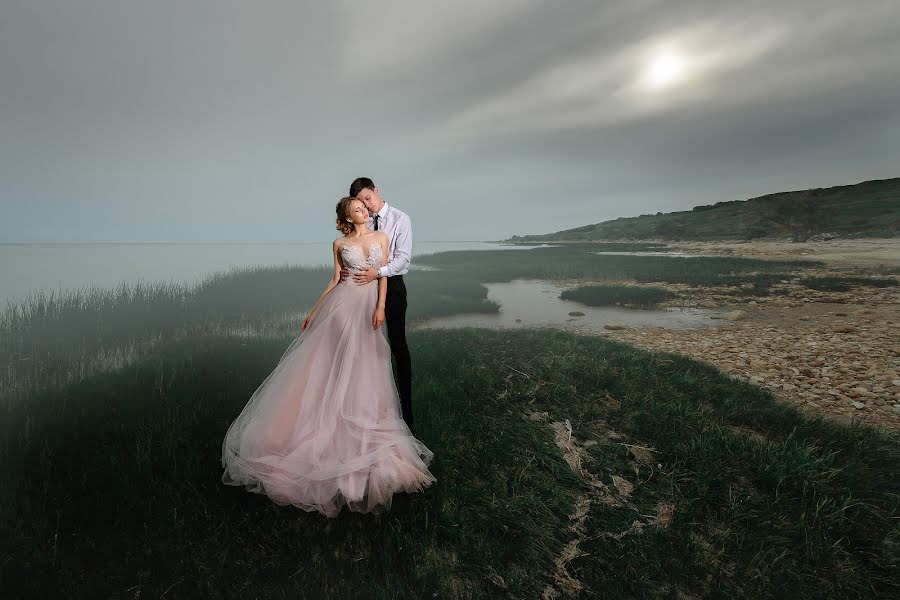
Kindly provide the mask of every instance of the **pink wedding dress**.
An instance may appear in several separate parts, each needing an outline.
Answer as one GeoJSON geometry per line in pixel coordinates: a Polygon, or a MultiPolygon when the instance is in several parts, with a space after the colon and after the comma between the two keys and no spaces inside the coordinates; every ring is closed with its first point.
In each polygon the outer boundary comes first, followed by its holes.
{"type": "Polygon", "coordinates": [[[378,280],[359,286],[353,281],[352,274],[367,266],[381,266],[382,247],[375,241],[365,255],[361,245],[344,244],[340,255],[352,276],[334,287],[322,302],[308,326],[287,348],[276,367],[258,388],[228,430],[222,448],[223,484],[244,486],[250,491],[264,494],[280,505],[290,504],[308,511],[316,510],[328,517],[335,517],[346,504],[351,511],[378,513],[389,510],[394,492],[416,492],[437,481],[427,468],[434,455],[423,443],[414,437],[401,417],[399,397],[392,373],[389,346],[381,328],[373,330],[372,319],[377,302],[378,280]]]}

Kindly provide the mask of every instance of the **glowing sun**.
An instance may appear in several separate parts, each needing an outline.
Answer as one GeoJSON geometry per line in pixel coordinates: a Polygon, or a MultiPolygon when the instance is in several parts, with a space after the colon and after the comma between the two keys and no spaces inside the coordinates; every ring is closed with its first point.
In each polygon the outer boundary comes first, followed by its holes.
{"type": "Polygon", "coordinates": [[[669,87],[683,80],[685,76],[686,64],[685,58],[681,54],[674,52],[660,53],[652,59],[647,68],[645,75],[645,82],[648,87],[652,89],[661,89],[669,87]]]}

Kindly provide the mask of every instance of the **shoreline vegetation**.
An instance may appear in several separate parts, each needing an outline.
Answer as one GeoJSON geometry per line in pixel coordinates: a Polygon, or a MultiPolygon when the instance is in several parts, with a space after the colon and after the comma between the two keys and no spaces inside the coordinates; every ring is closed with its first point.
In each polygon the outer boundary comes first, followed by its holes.
{"type": "MultiPolygon", "coordinates": [[[[117,365],[140,350],[199,334],[227,333],[269,335],[299,333],[305,311],[316,301],[331,275],[331,268],[278,266],[234,269],[213,274],[196,284],[148,283],[122,284],[113,290],[90,287],[62,292],[36,292],[17,302],[9,303],[0,315],[0,362],[8,366],[0,373],[0,388],[8,391],[60,384],[77,379],[106,364],[117,365]]],[[[420,270],[413,275],[417,303],[408,309],[408,321],[413,321],[462,312],[496,312],[500,307],[486,299],[487,290],[471,278],[420,270]]]]}
{"type": "Polygon", "coordinates": [[[595,306],[616,305],[629,307],[650,308],[673,297],[672,293],[662,288],[656,287],[644,287],[625,285],[604,284],[600,285],[582,286],[565,290],[560,294],[560,298],[566,300],[572,300],[588,306],[595,306]]]}
{"type": "MultiPolygon", "coordinates": [[[[434,450],[437,484],[382,517],[344,512],[332,522],[219,483],[219,453],[225,428],[297,333],[304,314],[324,286],[328,270],[281,267],[218,274],[193,287],[123,287],[111,293],[78,291],[61,297],[42,296],[8,309],[0,318],[0,352],[7,367],[0,395],[0,466],[8,476],[0,497],[5,536],[0,544],[0,583],[11,597],[54,597],[64,589],[70,597],[244,597],[249,593],[325,598],[358,596],[363,581],[369,598],[444,597],[450,598],[561,597],[571,592],[598,598],[736,597],[889,598],[899,593],[900,533],[898,522],[900,443],[896,436],[861,424],[845,426],[779,402],[771,391],[681,354],[642,349],[615,340],[551,330],[496,331],[473,329],[411,332],[416,410],[423,441],[434,450]]],[[[627,303],[641,289],[700,286],[742,299],[793,298],[792,287],[807,279],[810,294],[836,294],[840,285],[893,293],[892,276],[823,281],[819,261],[746,258],[596,255],[596,244],[516,250],[462,251],[423,256],[416,261],[436,269],[410,272],[409,323],[462,312],[496,312],[483,284],[525,277],[616,288],[627,303]]],[[[609,251],[657,252],[660,244],[618,244],[609,251]]]]}

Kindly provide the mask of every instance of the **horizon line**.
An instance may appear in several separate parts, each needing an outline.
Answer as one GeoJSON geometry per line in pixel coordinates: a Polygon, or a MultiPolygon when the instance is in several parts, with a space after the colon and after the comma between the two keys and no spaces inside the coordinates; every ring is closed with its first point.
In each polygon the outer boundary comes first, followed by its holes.
{"type": "MultiPolygon", "coordinates": [[[[262,242],[254,241],[204,241],[200,242],[182,241],[52,241],[0,241],[0,246],[45,245],[302,245],[331,243],[331,240],[322,240],[309,242],[283,241],[262,242]]],[[[423,240],[413,243],[499,243],[506,240],[423,240]]]]}

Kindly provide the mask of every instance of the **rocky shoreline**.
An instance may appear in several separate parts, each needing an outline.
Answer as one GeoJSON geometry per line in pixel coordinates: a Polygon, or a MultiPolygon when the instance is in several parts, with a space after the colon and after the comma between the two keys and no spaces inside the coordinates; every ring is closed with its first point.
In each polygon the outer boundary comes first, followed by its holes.
{"type": "Polygon", "coordinates": [[[678,353],[713,364],[728,373],[769,389],[781,400],[817,414],[823,414],[846,421],[855,420],[892,431],[900,431],[900,356],[896,341],[900,336],[900,319],[889,322],[873,318],[862,309],[836,323],[815,323],[783,327],[760,323],[744,322],[719,328],[680,330],[656,328],[644,329],[610,329],[606,336],[646,349],[678,353]]]}
{"type": "MultiPolygon", "coordinates": [[[[728,287],[712,287],[662,283],[636,284],[663,287],[677,295],[661,307],[676,308],[702,307],[723,309],[723,317],[716,326],[698,329],[632,328],[610,325],[604,335],[645,349],[679,353],[712,364],[734,376],[768,388],[781,400],[813,414],[822,415],[844,422],[859,422],[888,431],[900,431],[900,287],[855,287],[845,292],[812,290],[798,283],[802,277],[869,275],[875,259],[882,277],[899,278],[894,274],[900,262],[900,245],[889,244],[891,252],[884,254],[885,241],[861,240],[837,260],[825,259],[827,265],[796,272],[773,284],[768,295],[747,295],[753,284],[728,287]],[[875,247],[880,252],[855,262],[852,257],[865,255],[875,247]]],[[[821,260],[836,249],[819,243],[819,253],[787,243],[786,248],[745,244],[725,254],[782,259],[802,251],[804,258],[821,260]]],[[[689,250],[710,255],[718,248],[713,244],[693,244],[689,250]]]]}

